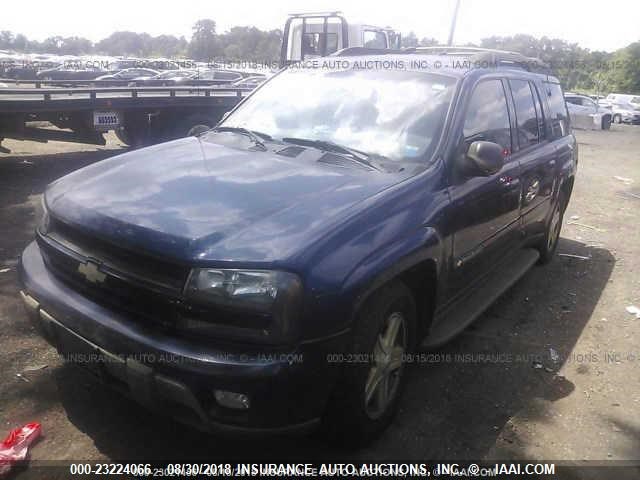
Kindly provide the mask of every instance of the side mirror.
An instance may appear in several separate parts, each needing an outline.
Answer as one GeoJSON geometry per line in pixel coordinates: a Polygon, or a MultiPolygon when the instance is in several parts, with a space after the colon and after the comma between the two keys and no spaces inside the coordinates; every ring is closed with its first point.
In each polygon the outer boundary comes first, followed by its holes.
{"type": "Polygon", "coordinates": [[[486,141],[474,141],[468,148],[465,158],[465,173],[470,176],[489,176],[498,172],[504,164],[504,156],[503,147],[495,143],[486,141]]]}

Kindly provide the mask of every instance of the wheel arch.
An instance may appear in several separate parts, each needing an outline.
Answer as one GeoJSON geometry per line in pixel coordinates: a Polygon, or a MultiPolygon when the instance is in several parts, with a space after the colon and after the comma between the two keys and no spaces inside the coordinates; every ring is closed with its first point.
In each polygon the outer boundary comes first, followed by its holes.
{"type": "Polygon", "coordinates": [[[413,295],[417,310],[418,328],[418,339],[422,338],[428,331],[432,319],[437,297],[439,281],[444,258],[443,243],[440,237],[435,230],[429,228],[428,240],[415,250],[407,252],[395,261],[388,262],[386,267],[371,274],[358,290],[353,303],[350,316],[352,322],[364,303],[377,291],[389,282],[398,280],[405,284],[410,290],[413,295]]]}

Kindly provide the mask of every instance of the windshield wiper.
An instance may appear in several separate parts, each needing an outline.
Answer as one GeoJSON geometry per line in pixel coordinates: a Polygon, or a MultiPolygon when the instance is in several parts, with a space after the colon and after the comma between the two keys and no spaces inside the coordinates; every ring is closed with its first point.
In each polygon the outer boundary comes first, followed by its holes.
{"type": "Polygon", "coordinates": [[[267,140],[272,139],[269,135],[259,132],[255,132],[247,129],[243,127],[237,127],[222,126],[218,127],[214,127],[211,131],[218,132],[224,132],[239,133],[244,135],[250,138],[255,145],[259,147],[262,151],[266,151],[267,149],[266,145],[262,141],[261,137],[267,140]]]}
{"type": "Polygon", "coordinates": [[[291,137],[285,137],[281,140],[286,143],[290,143],[317,148],[323,151],[347,155],[354,160],[369,167],[374,170],[379,171],[379,169],[367,159],[372,156],[363,152],[326,140],[319,140],[291,137]]]}

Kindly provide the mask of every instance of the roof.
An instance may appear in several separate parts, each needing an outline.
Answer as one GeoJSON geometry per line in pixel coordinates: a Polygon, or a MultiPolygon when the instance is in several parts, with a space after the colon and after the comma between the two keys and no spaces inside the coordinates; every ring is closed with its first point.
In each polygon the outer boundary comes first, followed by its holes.
{"type": "MultiPolygon", "coordinates": [[[[380,55],[361,55],[338,58],[331,56],[321,57],[291,65],[289,69],[313,70],[318,69],[337,70],[390,70],[439,74],[457,78],[462,78],[474,72],[481,72],[496,71],[495,67],[478,65],[465,58],[436,55],[419,55],[403,53],[393,53],[380,55]]],[[[531,72],[525,69],[511,66],[501,66],[500,71],[534,76],[548,81],[557,82],[555,78],[545,73],[531,72]]]]}
{"type": "Polygon", "coordinates": [[[395,64],[397,69],[412,71],[428,71],[432,73],[441,73],[461,77],[473,70],[499,68],[548,76],[550,72],[548,66],[539,59],[525,56],[516,52],[467,47],[416,47],[397,50],[385,49],[374,49],[363,47],[353,47],[344,49],[335,53],[329,57],[341,57],[353,63],[360,63],[375,62],[387,65],[389,69],[393,69],[395,64]]]}

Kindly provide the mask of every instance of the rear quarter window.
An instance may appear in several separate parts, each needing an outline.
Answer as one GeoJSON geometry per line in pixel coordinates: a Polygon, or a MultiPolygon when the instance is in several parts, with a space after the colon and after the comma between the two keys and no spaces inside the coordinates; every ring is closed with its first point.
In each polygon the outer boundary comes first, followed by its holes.
{"type": "Polygon", "coordinates": [[[553,138],[559,138],[569,134],[569,119],[564,96],[560,84],[547,82],[543,82],[543,94],[547,97],[548,112],[547,117],[550,123],[551,134],[553,138]]]}

